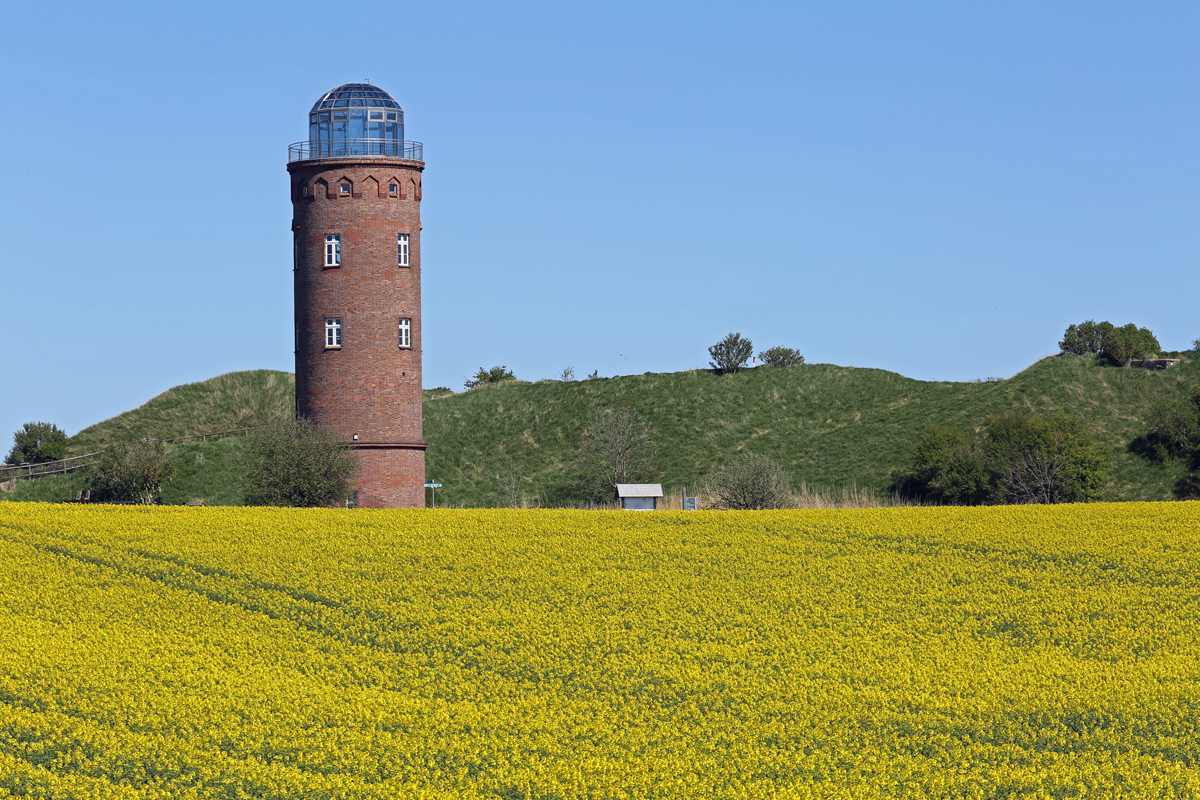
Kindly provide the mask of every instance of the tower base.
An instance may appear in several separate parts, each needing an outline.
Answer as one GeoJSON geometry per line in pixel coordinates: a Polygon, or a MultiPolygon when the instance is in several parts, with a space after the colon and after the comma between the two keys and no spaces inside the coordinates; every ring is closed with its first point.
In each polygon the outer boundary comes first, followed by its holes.
{"type": "Polygon", "coordinates": [[[365,444],[355,443],[354,448],[362,468],[355,483],[358,507],[366,508],[422,508],[426,506],[425,473],[425,444],[365,444]]]}

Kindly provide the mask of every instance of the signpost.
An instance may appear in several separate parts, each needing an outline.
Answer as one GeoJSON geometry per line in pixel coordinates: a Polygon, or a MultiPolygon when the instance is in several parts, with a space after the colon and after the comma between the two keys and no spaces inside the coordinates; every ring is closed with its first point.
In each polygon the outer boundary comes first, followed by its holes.
{"type": "Polygon", "coordinates": [[[442,484],[438,483],[428,482],[424,484],[425,488],[430,488],[432,491],[432,496],[431,507],[436,509],[436,488],[441,488],[442,484]]]}

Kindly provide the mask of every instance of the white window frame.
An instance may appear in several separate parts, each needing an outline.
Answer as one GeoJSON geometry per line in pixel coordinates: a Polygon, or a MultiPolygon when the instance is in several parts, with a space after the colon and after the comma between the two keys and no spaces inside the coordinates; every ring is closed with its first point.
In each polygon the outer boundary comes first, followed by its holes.
{"type": "Polygon", "coordinates": [[[339,317],[325,319],[325,345],[326,349],[340,349],[342,345],[343,318],[339,317]]]}
{"type": "Polygon", "coordinates": [[[325,258],[324,265],[327,267],[340,266],[342,255],[340,234],[326,234],[325,239],[325,258]]]}
{"type": "Polygon", "coordinates": [[[398,266],[407,267],[410,265],[410,235],[406,233],[398,233],[397,240],[398,266]]]}
{"type": "Polygon", "coordinates": [[[411,349],[411,318],[400,318],[398,326],[398,340],[400,348],[411,349]]]}

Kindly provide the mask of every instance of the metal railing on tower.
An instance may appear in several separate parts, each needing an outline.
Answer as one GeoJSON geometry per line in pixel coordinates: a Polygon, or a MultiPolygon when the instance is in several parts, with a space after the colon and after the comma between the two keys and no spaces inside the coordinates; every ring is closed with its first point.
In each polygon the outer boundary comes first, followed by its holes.
{"type": "Polygon", "coordinates": [[[289,145],[288,163],[300,161],[325,158],[350,157],[387,157],[418,161],[423,161],[423,143],[407,140],[365,139],[335,139],[320,141],[304,141],[289,145]]]}

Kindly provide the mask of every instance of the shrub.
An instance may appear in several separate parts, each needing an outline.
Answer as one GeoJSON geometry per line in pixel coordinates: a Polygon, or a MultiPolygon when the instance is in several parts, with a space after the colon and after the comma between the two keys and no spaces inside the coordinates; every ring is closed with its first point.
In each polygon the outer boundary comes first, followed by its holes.
{"type": "Polygon", "coordinates": [[[983,458],[978,445],[966,432],[945,426],[929,425],[914,450],[914,467],[912,476],[923,496],[936,503],[955,505],[975,505],[987,502],[992,494],[983,465],[983,458]]]}
{"type": "Polygon", "coordinates": [[[791,367],[804,364],[804,356],[797,350],[792,348],[777,346],[758,353],[758,358],[765,366],[791,367]]]}
{"type": "Polygon", "coordinates": [[[574,474],[571,483],[585,501],[597,503],[614,499],[615,484],[644,482],[654,474],[657,453],[648,423],[642,421],[631,406],[623,405],[616,408],[593,411],[589,416],[571,469],[574,474]]]}
{"type": "Polygon", "coordinates": [[[295,507],[323,507],[343,502],[348,498],[352,483],[360,468],[357,456],[347,440],[331,428],[317,426],[306,420],[297,420],[256,431],[249,436],[246,447],[237,457],[236,467],[240,473],[244,502],[248,505],[295,507]]]}
{"type": "Polygon", "coordinates": [[[1131,323],[1119,328],[1114,328],[1104,337],[1102,353],[1109,361],[1118,366],[1128,366],[1132,360],[1155,356],[1161,348],[1158,341],[1147,328],[1139,328],[1131,323]]]}
{"type": "Polygon", "coordinates": [[[753,354],[753,346],[751,340],[742,338],[740,333],[730,333],[720,341],[707,349],[711,358],[710,366],[722,373],[735,373],[745,366],[753,354]]]}
{"type": "Polygon", "coordinates": [[[479,386],[493,384],[515,380],[515,374],[504,366],[494,366],[489,370],[481,367],[477,373],[471,378],[466,379],[464,386],[468,390],[479,386]]]}
{"type": "Polygon", "coordinates": [[[1097,499],[1106,482],[1106,458],[1096,445],[1090,432],[1081,420],[1073,415],[1060,412],[1044,419],[1033,418],[1021,411],[988,418],[985,447],[985,466],[990,478],[994,503],[1046,503],[1085,502],[1097,499]]]}
{"type": "Polygon", "coordinates": [[[1200,387],[1196,387],[1187,399],[1175,401],[1157,407],[1151,414],[1148,438],[1153,445],[1155,456],[1164,460],[1187,455],[1200,446],[1200,387]]]}
{"type": "Polygon", "coordinates": [[[1064,335],[1064,340],[1059,342],[1059,346],[1062,352],[1076,355],[1097,354],[1101,352],[1104,337],[1114,328],[1108,321],[1097,323],[1093,320],[1088,320],[1080,324],[1069,326],[1064,335]]]}
{"type": "Polygon", "coordinates": [[[1110,362],[1119,366],[1128,366],[1132,360],[1155,355],[1161,350],[1161,346],[1150,330],[1139,327],[1131,323],[1118,328],[1106,321],[1099,323],[1089,320],[1078,325],[1071,325],[1064,334],[1064,339],[1058,343],[1062,352],[1079,355],[1091,353],[1104,355],[1110,362]]]}
{"type": "Polygon", "coordinates": [[[23,424],[22,429],[13,434],[14,444],[7,458],[7,463],[13,464],[30,463],[40,463],[62,459],[67,456],[67,435],[54,424],[42,422],[31,422],[23,424]]]}
{"type": "Polygon", "coordinates": [[[102,452],[97,462],[88,468],[86,479],[100,501],[134,502],[147,505],[155,503],[160,496],[163,487],[171,481],[175,471],[167,455],[165,443],[155,439],[144,439],[136,442],[113,445],[102,452]]]}
{"type": "Polygon", "coordinates": [[[982,437],[952,428],[930,425],[914,449],[914,465],[911,478],[921,495],[934,502],[967,505],[995,503],[1049,503],[1082,502],[1097,499],[1107,479],[1105,458],[1085,425],[1073,415],[1059,413],[1045,419],[1035,418],[1021,412],[1010,413],[988,418],[986,434],[982,437]]]}
{"type": "Polygon", "coordinates": [[[1186,475],[1177,482],[1175,489],[1177,496],[1182,500],[1200,500],[1200,469],[1196,469],[1186,475]]]}
{"type": "Polygon", "coordinates": [[[710,471],[704,482],[705,491],[710,499],[710,506],[715,509],[726,510],[753,510],[786,508],[791,502],[791,489],[789,476],[781,465],[767,457],[751,453],[744,453],[729,462],[710,471]]]}

